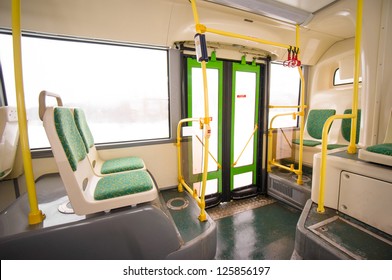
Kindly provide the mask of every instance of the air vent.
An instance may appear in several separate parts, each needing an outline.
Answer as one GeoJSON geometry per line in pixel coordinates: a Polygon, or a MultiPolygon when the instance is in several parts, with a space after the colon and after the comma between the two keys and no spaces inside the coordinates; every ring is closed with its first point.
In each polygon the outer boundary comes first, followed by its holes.
{"type": "Polygon", "coordinates": [[[272,188],[277,191],[291,198],[293,197],[293,189],[286,185],[281,183],[281,182],[274,180],[272,180],[272,188]]]}

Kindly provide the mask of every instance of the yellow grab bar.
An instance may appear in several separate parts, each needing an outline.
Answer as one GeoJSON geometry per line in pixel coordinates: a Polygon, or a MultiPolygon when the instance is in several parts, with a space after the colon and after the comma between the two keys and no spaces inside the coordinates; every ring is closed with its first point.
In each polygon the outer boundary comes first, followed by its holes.
{"type": "Polygon", "coordinates": [[[297,108],[301,109],[297,112],[282,113],[276,115],[271,119],[268,134],[268,153],[267,168],[267,172],[272,172],[271,165],[274,165],[287,170],[293,172],[298,175],[297,180],[297,184],[302,185],[303,183],[302,177],[303,151],[303,141],[304,127],[305,123],[304,118],[306,106],[304,101],[305,99],[304,83],[305,85],[303,73],[301,67],[297,67],[298,69],[301,81],[300,104],[299,106],[268,106],[271,108],[297,108]],[[274,120],[278,117],[287,116],[292,114],[293,118],[300,116],[300,139],[299,152],[298,169],[295,169],[292,167],[289,168],[276,162],[272,157],[272,135],[273,137],[272,131],[274,130],[273,125],[274,120]]]}
{"type": "Polygon", "coordinates": [[[354,73],[354,87],[352,105],[352,114],[338,115],[330,117],[325,123],[323,128],[322,145],[321,160],[320,173],[319,192],[317,212],[321,213],[325,212],[324,204],[325,200],[325,190],[326,168],[326,161],[327,145],[326,141],[328,133],[328,129],[330,125],[334,119],[346,119],[351,118],[351,122],[350,143],[347,152],[352,154],[356,152],[356,139],[357,121],[358,99],[359,77],[360,55],[360,45],[362,29],[362,22],[363,0],[357,0],[356,28],[355,43],[354,73]]]}
{"type": "MultiPolygon", "coordinates": [[[[293,109],[297,108],[301,108],[301,105],[269,105],[268,107],[271,109],[287,108],[293,108],[293,109]]],[[[305,104],[305,108],[307,107],[305,104]]]]}
{"type": "Polygon", "coordinates": [[[177,140],[176,144],[177,148],[177,157],[178,177],[178,182],[179,182],[178,186],[178,190],[179,192],[183,192],[183,186],[181,183],[181,182],[183,179],[182,171],[181,154],[181,139],[182,141],[181,134],[181,127],[183,123],[187,122],[200,121],[200,119],[196,118],[188,118],[180,120],[177,126],[177,140]]]}
{"type": "Polygon", "coordinates": [[[13,42],[14,64],[15,85],[16,89],[17,105],[18,120],[20,135],[20,142],[22,151],[24,170],[30,208],[30,211],[28,215],[28,221],[30,225],[40,223],[44,220],[45,216],[39,208],[37,198],[30,150],[28,136],[27,122],[25,102],[24,96],[22,64],[21,41],[20,10],[21,12],[20,0],[12,0],[12,26],[13,42]]]}
{"type": "Polygon", "coordinates": [[[279,43],[271,41],[261,39],[249,36],[239,34],[220,30],[211,28],[209,28],[203,25],[199,25],[198,27],[199,29],[202,33],[207,32],[224,36],[229,37],[241,39],[251,41],[258,43],[275,46],[288,49],[289,47],[290,49],[290,45],[286,44],[279,43]]]}
{"type": "Polygon", "coordinates": [[[320,175],[318,203],[317,212],[322,213],[325,211],[324,206],[325,188],[326,168],[327,146],[327,141],[329,129],[334,119],[344,119],[353,118],[354,114],[345,114],[343,115],[335,115],[328,118],[324,124],[322,134],[322,141],[321,156],[320,175]]]}

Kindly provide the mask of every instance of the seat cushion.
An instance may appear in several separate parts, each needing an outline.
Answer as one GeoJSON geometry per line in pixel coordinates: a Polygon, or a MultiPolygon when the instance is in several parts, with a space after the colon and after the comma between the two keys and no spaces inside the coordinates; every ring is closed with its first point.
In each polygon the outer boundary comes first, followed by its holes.
{"type": "Polygon", "coordinates": [[[153,182],[148,172],[144,170],[135,171],[124,173],[110,175],[106,176],[99,180],[94,193],[94,198],[97,200],[102,200],[121,196],[139,193],[151,190],[153,187],[153,182]]]}
{"type": "Polygon", "coordinates": [[[385,144],[380,144],[367,147],[366,150],[374,153],[381,154],[385,155],[392,156],[392,143],[383,143],[385,144]]]}
{"type": "Polygon", "coordinates": [[[138,157],[126,157],[122,158],[117,158],[105,161],[103,165],[102,164],[101,173],[104,174],[109,174],[119,172],[134,170],[144,168],[144,163],[142,159],[138,157]]]}
{"type": "MultiPolygon", "coordinates": [[[[310,147],[314,147],[321,144],[321,141],[309,140],[304,139],[303,141],[303,145],[306,146],[310,147]]],[[[300,139],[293,139],[292,143],[299,145],[300,143],[300,139]]]]}
{"type": "Polygon", "coordinates": [[[331,150],[344,147],[346,147],[349,145],[341,144],[328,144],[327,147],[328,150],[331,150]]]}

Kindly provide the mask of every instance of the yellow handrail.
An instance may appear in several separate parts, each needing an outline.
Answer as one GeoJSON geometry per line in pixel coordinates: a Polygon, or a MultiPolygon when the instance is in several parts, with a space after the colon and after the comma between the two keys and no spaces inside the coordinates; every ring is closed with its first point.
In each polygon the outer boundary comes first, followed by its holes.
{"type": "Polygon", "coordinates": [[[355,46],[354,69],[354,85],[352,105],[352,114],[338,115],[328,118],[323,128],[322,145],[320,173],[319,192],[317,212],[321,213],[325,212],[324,204],[325,194],[326,167],[327,145],[326,140],[328,135],[328,131],[329,127],[334,119],[344,119],[351,118],[350,143],[347,152],[351,154],[356,153],[356,142],[357,120],[358,100],[359,78],[360,54],[360,47],[362,28],[362,22],[363,0],[357,0],[356,27],[355,46]]]}
{"type": "Polygon", "coordinates": [[[328,118],[324,124],[322,134],[322,141],[321,156],[320,177],[319,194],[318,199],[318,203],[317,212],[322,213],[325,211],[324,206],[325,188],[326,166],[327,145],[327,141],[329,129],[332,123],[335,119],[344,119],[353,118],[354,114],[345,114],[343,115],[335,115],[328,118]]]}
{"type": "Polygon", "coordinates": [[[271,165],[276,166],[294,173],[298,176],[297,179],[297,184],[302,185],[303,183],[302,177],[303,175],[302,169],[303,159],[303,142],[304,126],[305,122],[304,120],[305,110],[307,106],[305,104],[304,78],[301,67],[297,67],[298,69],[301,81],[300,104],[299,106],[270,106],[270,108],[297,108],[301,109],[297,112],[282,113],[276,115],[271,119],[268,134],[268,153],[267,168],[267,172],[272,172],[271,165]],[[272,139],[273,135],[272,133],[275,128],[273,128],[273,124],[274,120],[278,117],[287,116],[292,114],[293,118],[300,116],[300,125],[299,123],[300,131],[299,158],[298,161],[298,169],[294,169],[294,166],[292,165],[288,167],[278,163],[272,158],[272,139]]]}
{"type": "Polygon", "coordinates": [[[22,60],[21,47],[21,37],[20,14],[21,9],[20,0],[12,0],[12,26],[13,42],[14,64],[15,85],[16,89],[17,105],[18,120],[20,135],[20,142],[22,151],[24,170],[30,208],[30,211],[28,215],[28,221],[30,225],[40,223],[44,220],[45,216],[38,207],[38,204],[34,179],[31,155],[30,150],[28,136],[26,111],[25,104],[23,82],[22,60]]]}
{"type": "MultiPolygon", "coordinates": [[[[207,129],[204,123],[205,118],[187,118],[179,121],[177,128],[177,140],[176,144],[177,148],[177,154],[178,176],[178,191],[183,193],[184,188],[189,192],[196,201],[201,211],[199,217],[199,221],[206,221],[205,202],[205,192],[207,176],[208,168],[208,164],[206,167],[206,160],[207,162],[206,156],[208,157],[210,155],[214,158],[209,151],[207,146],[197,137],[204,147],[204,160],[202,180],[202,185],[200,194],[198,194],[196,189],[192,188],[185,182],[182,171],[181,152],[181,128],[183,123],[190,122],[198,122],[203,129],[207,129]]],[[[221,164],[217,163],[219,168],[221,164]]],[[[206,139],[206,136],[203,138],[206,139]]]]}
{"type": "MultiPolygon", "coordinates": [[[[275,129],[272,125],[275,119],[279,117],[284,116],[292,115],[294,119],[299,113],[300,112],[291,112],[287,113],[284,113],[278,114],[271,118],[268,133],[268,152],[267,168],[267,172],[272,172],[271,165],[275,165],[276,166],[278,165],[272,157],[272,146],[273,130],[275,129]]],[[[277,106],[275,106],[275,108],[280,108],[277,106]]]]}
{"type": "Polygon", "coordinates": [[[261,39],[253,37],[225,31],[220,30],[211,28],[209,28],[203,25],[198,25],[198,29],[203,33],[207,32],[224,36],[229,37],[241,39],[251,41],[258,43],[275,46],[288,49],[289,47],[290,49],[290,45],[261,39]]]}
{"type": "Polygon", "coordinates": [[[200,121],[200,119],[196,118],[186,118],[188,119],[184,119],[180,120],[177,126],[177,140],[176,144],[177,148],[177,157],[178,177],[178,183],[179,181],[178,190],[179,192],[183,192],[181,181],[183,181],[182,171],[181,156],[181,139],[182,141],[181,134],[181,127],[183,123],[187,122],[200,121]]]}
{"type": "Polygon", "coordinates": [[[291,109],[300,108],[302,107],[299,105],[269,105],[268,107],[271,109],[283,109],[281,108],[289,109],[287,108],[291,109]]]}

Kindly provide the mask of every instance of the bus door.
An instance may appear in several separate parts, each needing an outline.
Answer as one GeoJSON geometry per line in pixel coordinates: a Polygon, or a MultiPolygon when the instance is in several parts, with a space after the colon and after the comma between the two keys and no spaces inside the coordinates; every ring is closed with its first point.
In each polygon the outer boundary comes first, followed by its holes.
{"type": "MultiPolygon", "coordinates": [[[[220,144],[222,140],[222,82],[223,62],[210,60],[207,64],[207,75],[209,98],[209,109],[211,132],[209,147],[208,171],[206,189],[206,205],[219,203],[222,190],[222,171],[221,167],[222,157],[222,147],[220,144]]],[[[188,106],[187,110],[189,118],[202,118],[205,116],[204,109],[204,89],[201,65],[195,59],[187,58],[188,106]]],[[[188,156],[190,154],[188,176],[190,181],[200,194],[203,166],[204,166],[203,151],[203,132],[197,122],[192,122],[192,138],[189,146],[188,156]]]]}
{"type": "MultiPolygon", "coordinates": [[[[229,201],[233,198],[238,198],[255,191],[257,172],[258,139],[260,70],[260,66],[243,63],[238,63],[210,60],[207,64],[207,78],[209,98],[209,111],[211,119],[211,131],[206,192],[206,200],[207,206],[219,203],[221,201],[229,201]]],[[[201,65],[194,58],[187,58],[187,117],[192,118],[204,117],[204,94],[201,65]]],[[[203,162],[203,136],[198,123],[192,122],[192,143],[188,145],[189,165],[188,176],[193,187],[199,190],[201,185],[203,162]]]]}
{"type": "Polygon", "coordinates": [[[257,170],[258,141],[259,127],[259,109],[260,65],[251,65],[243,63],[234,63],[232,68],[231,125],[230,166],[230,189],[232,198],[241,197],[253,192],[256,186],[257,170]]]}

